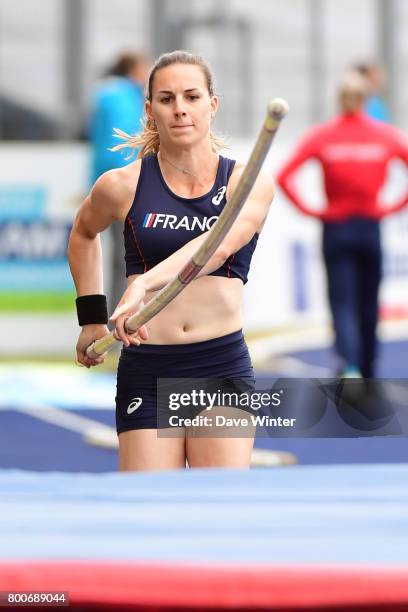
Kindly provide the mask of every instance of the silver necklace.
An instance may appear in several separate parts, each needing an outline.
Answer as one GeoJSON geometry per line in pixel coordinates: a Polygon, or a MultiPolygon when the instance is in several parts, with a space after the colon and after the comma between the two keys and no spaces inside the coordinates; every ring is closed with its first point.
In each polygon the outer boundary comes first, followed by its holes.
{"type": "Polygon", "coordinates": [[[201,185],[201,182],[199,178],[196,174],[189,170],[188,169],[179,167],[162,155],[160,155],[161,159],[169,164],[179,171],[186,175],[190,175],[197,179],[197,180],[201,185]]]}

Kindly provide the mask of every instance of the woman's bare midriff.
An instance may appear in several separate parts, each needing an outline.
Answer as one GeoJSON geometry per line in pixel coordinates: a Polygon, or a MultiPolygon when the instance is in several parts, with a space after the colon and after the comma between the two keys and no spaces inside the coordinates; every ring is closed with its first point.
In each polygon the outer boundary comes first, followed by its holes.
{"type": "MultiPolygon", "coordinates": [[[[142,343],[153,344],[174,344],[191,343],[203,341],[229,334],[242,328],[241,304],[242,300],[243,284],[241,279],[212,276],[203,276],[193,281],[169,304],[147,324],[150,339],[142,343]]],[[[145,304],[155,296],[157,292],[153,292],[146,295],[145,304]]],[[[128,278],[128,284],[138,277],[140,275],[134,275],[128,278]]]]}

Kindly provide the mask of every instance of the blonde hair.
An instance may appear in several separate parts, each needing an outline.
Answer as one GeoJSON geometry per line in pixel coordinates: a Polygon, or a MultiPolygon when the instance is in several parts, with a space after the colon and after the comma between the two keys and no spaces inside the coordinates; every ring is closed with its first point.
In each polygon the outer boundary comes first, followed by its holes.
{"type": "Polygon", "coordinates": [[[354,113],[359,111],[363,105],[368,93],[368,80],[357,71],[348,71],[343,76],[338,87],[338,93],[340,105],[343,112],[348,113],[354,113]]]}
{"type": "MultiPolygon", "coordinates": [[[[128,148],[133,149],[128,158],[133,156],[136,149],[140,149],[137,157],[140,158],[158,152],[160,147],[160,143],[159,134],[154,120],[145,115],[142,120],[143,130],[139,133],[131,135],[117,128],[114,128],[114,137],[122,140],[123,142],[111,148],[110,151],[117,151],[128,148]]],[[[192,54],[186,51],[172,51],[174,52],[162,54],[155,63],[150,73],[148,81],[147,94],[146,98],[152,103],[152,93],[154,78],[157,71],[168,66],[175,64],[182,64],[195,65],[201,68],[205,78],[209,95],[213,97],[214,91],[213,78],[209,67],[206,61],[200,56],[192,54]]],[[[225,140],[210,130],[210,140],[213,152],[216,152],[227,147],[225,140]]]]}
{"type": "Polygon", "coordinates": [[[339,83],[338,90],[340,95],[346,94],[357,95],[363,97],[367,96],[368,90],[368,83],[367,78],[358,72],[354,70],[344,73],[339,83]]]}

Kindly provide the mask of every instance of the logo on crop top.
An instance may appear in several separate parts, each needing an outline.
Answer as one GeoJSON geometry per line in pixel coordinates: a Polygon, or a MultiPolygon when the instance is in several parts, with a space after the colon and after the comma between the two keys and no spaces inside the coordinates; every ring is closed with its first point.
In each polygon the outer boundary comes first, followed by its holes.
{"type": "Polygon", "coordinates": [[[193,231],[198,229],[204,232],[210,229],[217,220],[218,216],[205,217],[188,216],[178,217],[177,215],[160,213],[147,213],[144,218],[142,226],[144,228],[149,228],[153,229],[158,228],[174,230],[182,230],[193,231]]]}
{"type": "Polygon", "coordinates": [[[226,186],[222,186],[222,187],[218,189],[217,194],[212,198],[211,202],[216,206],[218,206],[222,201],[226,192],[227,188],[226,186]]]}

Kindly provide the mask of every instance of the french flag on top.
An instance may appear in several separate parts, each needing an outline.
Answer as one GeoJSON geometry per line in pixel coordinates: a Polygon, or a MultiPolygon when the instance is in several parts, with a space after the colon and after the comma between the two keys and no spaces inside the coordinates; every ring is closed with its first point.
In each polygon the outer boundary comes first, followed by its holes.
{"type": "Polygon", "coordinates": [[[154,220],[156,216],[156,213],[147,213],[145,216],[143,223],[143,228],[149,228],[153,226],[154,220]]]}

